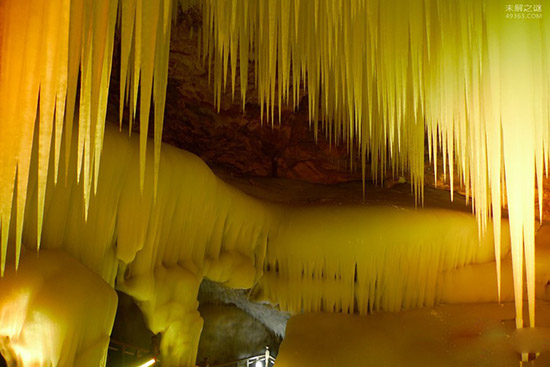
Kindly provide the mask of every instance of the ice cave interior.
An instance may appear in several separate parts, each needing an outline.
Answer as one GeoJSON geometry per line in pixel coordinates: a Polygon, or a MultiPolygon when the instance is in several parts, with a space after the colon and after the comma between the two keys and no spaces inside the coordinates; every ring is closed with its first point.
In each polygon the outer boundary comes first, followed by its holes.
{"type": "Polygon", "coordinates": [[[541,366],[550,364],[550,59],[550,0],[0,0],[0,365],[41,367],[212,366],[541,366]]]}

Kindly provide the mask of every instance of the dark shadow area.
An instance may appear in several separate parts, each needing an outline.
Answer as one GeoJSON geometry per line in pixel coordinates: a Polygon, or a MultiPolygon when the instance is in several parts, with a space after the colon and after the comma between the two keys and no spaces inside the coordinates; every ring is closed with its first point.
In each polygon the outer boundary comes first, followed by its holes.
{"type": "Polygon", "coordinates": [[[160,345],[160,338],[156,336],[147,328],[146,323],[140,309],[134,302],[132,298],[118,291],[118,306],[109,347],[107,361],[107,367],[125,367],[138,366],[150,358],[154,353],[155,346],[160,345]]]}

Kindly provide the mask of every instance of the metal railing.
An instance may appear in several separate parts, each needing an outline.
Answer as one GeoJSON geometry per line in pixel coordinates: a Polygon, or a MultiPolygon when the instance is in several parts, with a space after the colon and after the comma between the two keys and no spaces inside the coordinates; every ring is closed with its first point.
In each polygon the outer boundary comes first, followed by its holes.
{"type": "Polygon", "coordinates": [[[109,345],[109,351],[108,362],[111,361],[106,365],[115,365],[119,366],[134,365],[138,361],[151,354],[149,350],[132,345],[112,339],[111,338],[109,345]]]}
{"type": "MultiPolygon", "coordinates": [[[[133,363],[148,355],[151,355],[151,351],[122,342],[111,339],[109,346],[109,350],[115,352],[118,356],[118,363],[123,363],[120,365],[124,366],[128,363],[133,363]]],[[[253,356],[220,364],[211,365],[207,364],[206,367],[274,367],[275,359],[270,353],[269,347],[266,346],[265,351],[263,354],[253,356]]],[[[114,357],[111,353],[110,358],[114,357]]]]}
{"type": "Polygon", "coordinates": [[[120,352],[124,355],[128,355],[133,356],[137,358],[141,358],[141,357],[150,353],[150,351],[146,349],[131,345],[126,343],[111,339],[109,346],[109,350],[114,350],[112,351],[120,352]]]}
{"type": "Polygon", "coordinates": [[[275,358],[271,355],[268,347],[266,347],[265,353],[260,355],[253,356],[221,364],[212,365],[208,367],[273,367],[275,362],[275,358]]]}

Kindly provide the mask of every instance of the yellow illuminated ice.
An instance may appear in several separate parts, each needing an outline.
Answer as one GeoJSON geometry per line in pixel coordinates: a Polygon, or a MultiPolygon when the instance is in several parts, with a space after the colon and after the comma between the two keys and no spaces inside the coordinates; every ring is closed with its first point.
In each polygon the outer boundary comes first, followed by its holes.
{"type": "MultiPolygon", "coordinates": [[[[109,284],[132,296],[144,313],[148,327],[155,333],[163,333],[160,349],[164,364],[172,366],[190,366],[194,364],[202,325],[202,320],[197,310],[198,305],[197,296],[200,283],[203,277],[237,288],[252,288],[261,274],[267,243],[267,235],[274,222],[274,213],[264,204],[247,196],[218,179],[198,157],[170,146],[164,146],[161,155],[156,199],[153,192],[153,149],[148,149],[143,195],[140,194],[140,177],[139,139],[117,131],[111,123],[106,126],[102,158],[113,157],[118,159],[104,159],[99,172],[97,193],[91,196],[86,220],[84,213],[85,202],[81,194],[83,182],[76,182],[77,168],[76,158],[70,161],[67,184],[54,184],[53,176],[49,176],[46,194],[42,243],[43,249],[61,249],[95,272],[109,284]]],[[[30,249],[36,245],[36,194],[29,196],[23,240],[30,249]]],[[[30,175],[30,186],[36,188],[36,175],[30,175]]]]}
{"type": "MultiPolygon", "coordinates": [[[[375,310],[395,310],[436,304],[446,293],[442,286],[445,280],[445,272],[470,264],[488,263],[494,260],[492,232],[490,228],[480,241],[477,221],[472,215],[446,210],[418,210],[389,207],[372,207],[364,205],[296,208],[265,203],[247,196],[223,182],[196,156],[169,146],[162,148],[156,200],[153,193],[153,161],[148,159],[143,196],[139,196],[140,186],[139,139],[119,132],[109,124],[106,129],[103,151],[104,158],[116,155],[117,159],[104,159],[100,170],[97,193],[91,197],[87,221],[83,213],[82,183],[76,184],[77,163],[71,160],[67,185],[54,185],[53,176],[48,180],[42,241],[43,249],[62,249],[101,277],[109,284],[133,297],[143,312],[148,326],[155,333],[163,333],[161,351],[163,364],[188,366],[194,363],[203,322],[197,310],[197,295],[201,280],[205,277],[233,288],[258,288],[266,299],[291,312],[319,310],[366,313],[375,310]]],[[[31,249],[36,244],[36,195],[30,195],[23,240],[31,249]]],[[[502,239],[502,255],[509,252],[508,231],[505,223],[502,239]]],[[[36,187],[36,176],[31,175],[31,187],[36,187]]]]}
{"type": "Polygon", "coordinates": [[[63,136],[67,158],[71,154],[78,158],[78,179],[83,181],[82,188],[86,211],[92,194],[97,186],[107,105],[117,14],[120,7],[122,21],[121,110],[124,106],[126,86],[130,84],[130,115],[133,120],[137,104],[137,93],[140,86],[140,123],[142,134],[140,181],[144,180],[145,154],[151,97],[155,102],[155,172],[158,168],[167,79],[170,30],[172,11],[172,0],[93,0],[4,0],[0,4],[0,150],[0,225],[2,229],[0,241],[0,273],[4,272],[7,250],[10,222],[16,221],[15,243],[16,255],[19,256],[33,140],[37,146],[38,197],[37,230],[39,234],[42,227],[46,185],[51,155],[57,181],[63,136]],[[72,130],[77,130],[77,151],[72,150],[72,130]],[[78,125],[73,127],[76,110],[78,125]],[[80,99],[76,101],[78,83],[80,99]],[[12,211],[12,202],[16,209],[12,211]]]}
{"type": "MultiPolygon", "coordinates": [[[[322,207],[288,209],[276,230],[270,233],[264,275],[260,280],[260,287],[265,298],[294,314],[302,312],[323,311],[365,314],[376,311],[391,311],[435,305],[439,302],[444,291],[442,279],[445,272],[471,264],[487,263],[494,260],[493,235],[490,229],[480,240],[475,218],[469,214],[443,210],[430,209],[418,210],[388,207],[354,206],[322,207]]],[[[509,240],[506,234],[502,240],[502,253],[509,253],[509,240]]]]}
{"type": "Polygon", "coordinates": [[[26,366],[57,366],[61,367],[82,366],[96,367],[105,365],[109,336],[113,325],[117,303],[116,293],[103,280],[65,253],[58,251],[42,250],[39,257],[34,251],[24,251],[18,271],[16,273],[13,261],[7,268],[4,277],[0,278],[0,351],[9,365],[26,366]]]}
{"type": "MultiPolygon", "coordinates": [[[[504,0],[425,1],[419,0],[360,1],[306,0],[258,0],[246,2],[227,2],[205,0],[202,45],[213,60],[214,89],[218,105],[227,74],[228,58],[245,68],[249,60],[242,58],[252,51],[255,68],[255,80],[262,112],[272,123],[276,118],[274,110],[290,100],[296,107],[302,86],[307,92],[310,121],[316,133],[321,124],[331,140],[347,144],[352,158],[357,152],[363,157],[363,175],[366,159],[371,161],[371,174],[377,180],[391,167],[394,173],[409,170],[416,198],[422,202],[424,178],[424,145],[427,137],[428,153],[437,174],[437,158],[442,155],[444,174],[450,182],[452,199],[456,184],[463,185],[477,215],[481,235],[485,231],[491,214],[497,259],[500,249],[502,203],[508,203],[513,256],[518,328],[522,326],[522,277],[526,275],[530,322],[534,325],[534,244],[535,182],[541,188],[543,174],[548,174],[550,73],[550,22],[543,14],[544,6],[512,7],[504,0]]],[[[541,215],[542,195],[539,189],[539,211],[541,215]]],[[[500,261],[496,270],[500,275],[500,261]]]]}
{"type": "MultiPolygon", "coordinates": [[[[171,0],[5,0],[0,2],[0,269],[3,274],[11,237],[17,265],[24,229],[28,245],[62,247],[112,285],[118,272],[126,275],[120,285],[154,312],[161,273],[157,268],[181,267],[186,273],[176,273],[180,283],[191,295],[203,275],[238,286],[249,286],[260,277],[271,219],[262,206],[218,182],[202,163],[189,159],[183,164],[176,153],[159,154],[167,78],[170,30],[174,4],[171,0]],[[140,95],[140,148],[134,144],[105,149],[104,127],[117,18],[121,28],[121,104],[128,100],[131,121],[135,118],[140,95]],[[154,147],[146,148],[151,96],[154,102],[154,147]],[[58,175],[59,167],[66,168],[67,188],[48,194],[58,175]],[[202,210],[191,214],[180,209],[183,204],[202,210]],[[32,150],[36,152],[35,166],[31,167],[32,150]],[[78,126],[72,120],[78,110],[78,126]],[[78,108],[76,87],[80,85],[78,108]]],[[[535,182],[540,188],[549,163],[550,23],[539,7],[532,16],[517,20],[505,0],[352,0],[276,0],[220,1],[201,1],[204,22],[201,37],[207,63],[211,61],[217,107],[229,73],[233,94],[238,63],[241,85],[247,85],[248,60],[253,60],[261,113],[273,124],[283,103],[298,105],[302,86],[306,89],[310,119],[315,135],[322,126],[331,141],[348,145],[351,159],[359,153],[364,164],[370,159],[373,179],[380,181],[389,168],[396,174],[409,171],[416,200],[423,201],[425,138],[434,168],[440,155],[452,190],[462,184],[477,216],[480,243],[493,231],[498,274],[501,238],[508,237],[501,225],[501,207],[508,206],[518,328],[522,326],[523,277],[526,278],[530,325],[534,325],[534,274],[535,182]]],[[[175,320],[164,320],[159,329],[185,322],[197,329],[196,308],[187,297],[175,320]]],[[[429,254],[417,249],[425,262],[421,269],[433,267],[429,254]]],[[[176,290],[161,290],[167,303],[176,290]]],[[[183,351],[179,356],[189,364],[193,355],[183,351]]],[[[196,334],[188,342],[189,351],[195,347],[196,334]]],[[[542,195],[539,189],[539,215],[542,211],[542,195]]],[[[247,88],[240,89],[243,106],[247,88]]],[[[343,214],[341,227],[349,226],[343,214]]]]}

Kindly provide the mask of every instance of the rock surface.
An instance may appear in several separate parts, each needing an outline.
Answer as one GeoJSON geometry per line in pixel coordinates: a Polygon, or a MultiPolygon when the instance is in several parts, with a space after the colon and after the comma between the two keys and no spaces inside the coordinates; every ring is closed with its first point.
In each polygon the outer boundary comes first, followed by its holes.
{"type": "Polygon", "coordinates": [[[213,304],[200,305],[199,311],[204,321],[204,325],[201,336],[197,358],[198,365],[205,365],[206,358],[211,365],[233,361],[258,355],[264,353],[266,346],[270,346],[270,350],[277,353],[280,340],[261,323],[233,305],[213,304]]]}

